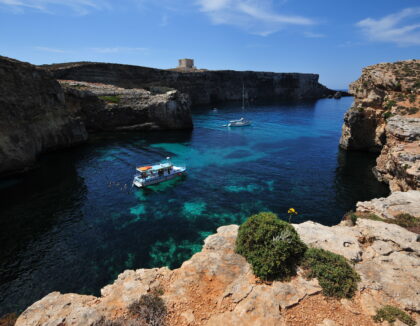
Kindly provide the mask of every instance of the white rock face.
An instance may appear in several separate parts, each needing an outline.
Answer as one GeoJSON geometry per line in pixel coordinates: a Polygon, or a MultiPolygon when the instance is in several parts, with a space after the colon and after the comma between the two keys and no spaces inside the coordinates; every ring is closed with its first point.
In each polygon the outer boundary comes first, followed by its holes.
{"type": "Polygon", "coordinates": [[[390,196],[381,198],[376,198],[370,201],[360,202],[356,203],[357,211],[359,212],[368,213],[372,213],[377,215],[383,218],[393,219],[397,215],[403,213],[407,213],[411,215],[416,217],[420,216],[420,191],[411,190],[406,192],[393,192],[390,196]]]}

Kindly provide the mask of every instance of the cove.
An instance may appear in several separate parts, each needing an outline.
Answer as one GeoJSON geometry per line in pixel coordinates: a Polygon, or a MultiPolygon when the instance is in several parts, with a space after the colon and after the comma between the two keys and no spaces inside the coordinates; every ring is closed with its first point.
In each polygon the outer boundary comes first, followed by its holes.
{"type": "Polygon", "coordinates": [[[167,266],[175,268],[201,248],[203,239],[222,225],[243,222],[249,215],[262,211],[272,211],[287,220],[287,210],[292,206],[300,213],[292,221],[296,223],[312,220],[328,225],[337,224],[344,213],[354,208],[355,202],[388,195],[388,187],[376,181],[370,170],[375,165],[375,156],[365,153],[341,151],[338,147],[344,112],[351,106],[352,98],[346,97],[339,100],[329,99],[251,105],[244,114],[238,104],[225,104],[214,111],[208,107],[196,108],[193,118],[195,127],[193,131],[161,131],[145,133],[112,133],[94,135],[86,145],[43,155],[36,169],[19,177],[0,181],[0,315],[14,311],[18,312],[52,291],[98,294],[101,287],[111,282],[125,269],[167,266]],[[173,162],[187,165],[189,175],[141,190],[130,188],[135,166],[159,161],[170,155],[173,162]],[[251,127],[227,128],[222,126],[229,120],[240,118],[243,114],[254,123],[251,127]]]}

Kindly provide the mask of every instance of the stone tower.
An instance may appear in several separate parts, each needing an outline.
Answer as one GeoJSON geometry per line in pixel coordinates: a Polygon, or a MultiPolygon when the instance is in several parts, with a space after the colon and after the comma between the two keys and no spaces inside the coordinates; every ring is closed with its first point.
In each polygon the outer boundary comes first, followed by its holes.
{"type": "Polygon", "coordinates": [[[192,59],[179,59],[179,64],[178,68],[187,69],[194,69],[194,60],[192,59]]]}

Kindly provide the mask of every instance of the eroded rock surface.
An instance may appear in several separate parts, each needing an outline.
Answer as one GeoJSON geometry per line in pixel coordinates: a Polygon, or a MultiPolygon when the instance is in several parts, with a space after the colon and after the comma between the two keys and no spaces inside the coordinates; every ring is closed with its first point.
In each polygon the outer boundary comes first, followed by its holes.
{"type": "Polygon", "coordinates": [[[358,292],[353,300],[322,299],[320,287],[316,279],[308,280],[303,277],[301,271],[289,282],[264,283],[255,278],[249,265],[244,258],[234,252],[238,226],[234,225],[220,227],[217,233],[206,239],[202,250],[176,270],[164,268],[129,270],[122,273],[114,283],[102,289],[101,297],[67,294],[52,293],[32,305],[19,318],[16,325],[64,325],[87,325],[104,315],[107,319],[128,318],[127,306],[142,295],[160,286],[164,289],[162,297],[168,308],[167,325],[300,325],[336,324],[343,325],[374,325],[371,317],[382,304],[392,304],[416,312],[420,311],[420,296],[419,292],[420,278],[420,244],[417,240],[417,235],[396,225],[375,221],[359,219],[355,227],[339,225],[330,228],[311,222],[294,225],[303,240],[309,245],[326,249],[345,256],[355,261],[355,268],[361,276],[358,292]]]}
{"type": "Polygon", "coordinates": [[[370,66],[364,69],[360,78],[350,85],[350,92],[356,97],[352,106],[345,115],[340,146],[345,149],[352,150],[363,150],[375,152],[380,152],[374,172],[379,180],[389,183],[391,191],[406,191],[411,189],[416,190],[420,189],[420,60],[410,60],[392,63],[386,63],[370,66]]]}
{"type": "Polygon", "coordinates": [[[59,80],[65,91],[66,103],[70,110],[80,115],[85,123],[88,131],[136,130],[192,129],[193,125],[190,108],[190,102],[188,96],[175,90],[168,90],[160,94],[155,94],[149,91],[142,89],[128,89],[106,84],[59,80]]]}
{"type": "Polygon", "coordinates": [[[82,120],[67,110],[63,91],[58,82],[53,78],[51,74],[30,64],[0,56],[0,174],[10,173],[22,170],[33,164],[39,154],[47,151],[80,143],[87,139],[87,133],[82,120]]]}
{"type": "Polygon", "coordinates": [[[390,196],[381,198],[376,198],[370,201],[360,202],[356,203],[357,211],[363,213],[371,213],[376,215],[382,218],[391,219],[400,214],[409,214],[415,217],[420,217],[420,191],[411,190],[406,192],[393,192],[390,196]]]}

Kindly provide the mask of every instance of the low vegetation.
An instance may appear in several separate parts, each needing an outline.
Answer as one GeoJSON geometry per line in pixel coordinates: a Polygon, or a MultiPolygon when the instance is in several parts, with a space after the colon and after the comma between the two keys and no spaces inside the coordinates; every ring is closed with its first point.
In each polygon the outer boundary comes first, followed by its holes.
{"type": "Polygon", "coordinates": [[[378,310],[376,314],[373,318],[375,322],[382,322],[386,321],[390,323],[391,325],[398,320],[410,326],[415,326],[416,324],[415,320],[412,318],[406,313],[400,309],[396,307],[387,305],[378,310]]]}
{"type": "Polygon", "coordinates": [[[119,96],[115,95],[111,96],[98,96],[100,99],[108,103],[113,103],[118,104],[120,102],[121,98],[119,96]]]}
{"type": "Polygon", "coordinates": [[[296,268],[302,259],[307,247],[300,239],[299,236],[291,224],[281,220],[273,213],[264,212],[252,216],[244,223],[240,226],[236,243],[236,252],[243,255],[252,266],[255,275],[264,280],[283,280],[288,278],[296,273],[296,268]]]}
{"type": "Polygon", "coordinates": [[[359,218],[368,219],[376,221],[379,221],[390,224],[395,224],[405,228],[412,232],[419,233],[420,229],[420,218],[411,215],[406,213],[396,215],[394,218],[382,218],[372,213],[362,213],[350,211],[344,215],[343,220],[351,221],[354,226],[359,218]]]}
{"type": "Polygon", "coordinates": [[[312,278],[316,277],[323,290],[324,295],[332,297],[345,298],[351,298],[357,289],[357,284],[360,280],[359,276],[350,265],[348,261],[344,257],[322,249],[313,248],[309,248],[306,252],[303,260],[302,267],[307,270],[307,277],[312,278]]]}
{"type": "Polygon", "coordinates": [[[387,120],[394,115],[389,111],[387,111],[383,113],[383,116],[385,120],[387,120]]]}
{"type": "Polygon", "coordinates": [[[165,324],[165,319],[167,311],[165,303],[162,298],[158,295],[154,294],[145,294],[140,297],[140,299],[132,303],[128,308],[131,315],[140,322],[144,323],[151,326],[161,326],[165,324]]]}

